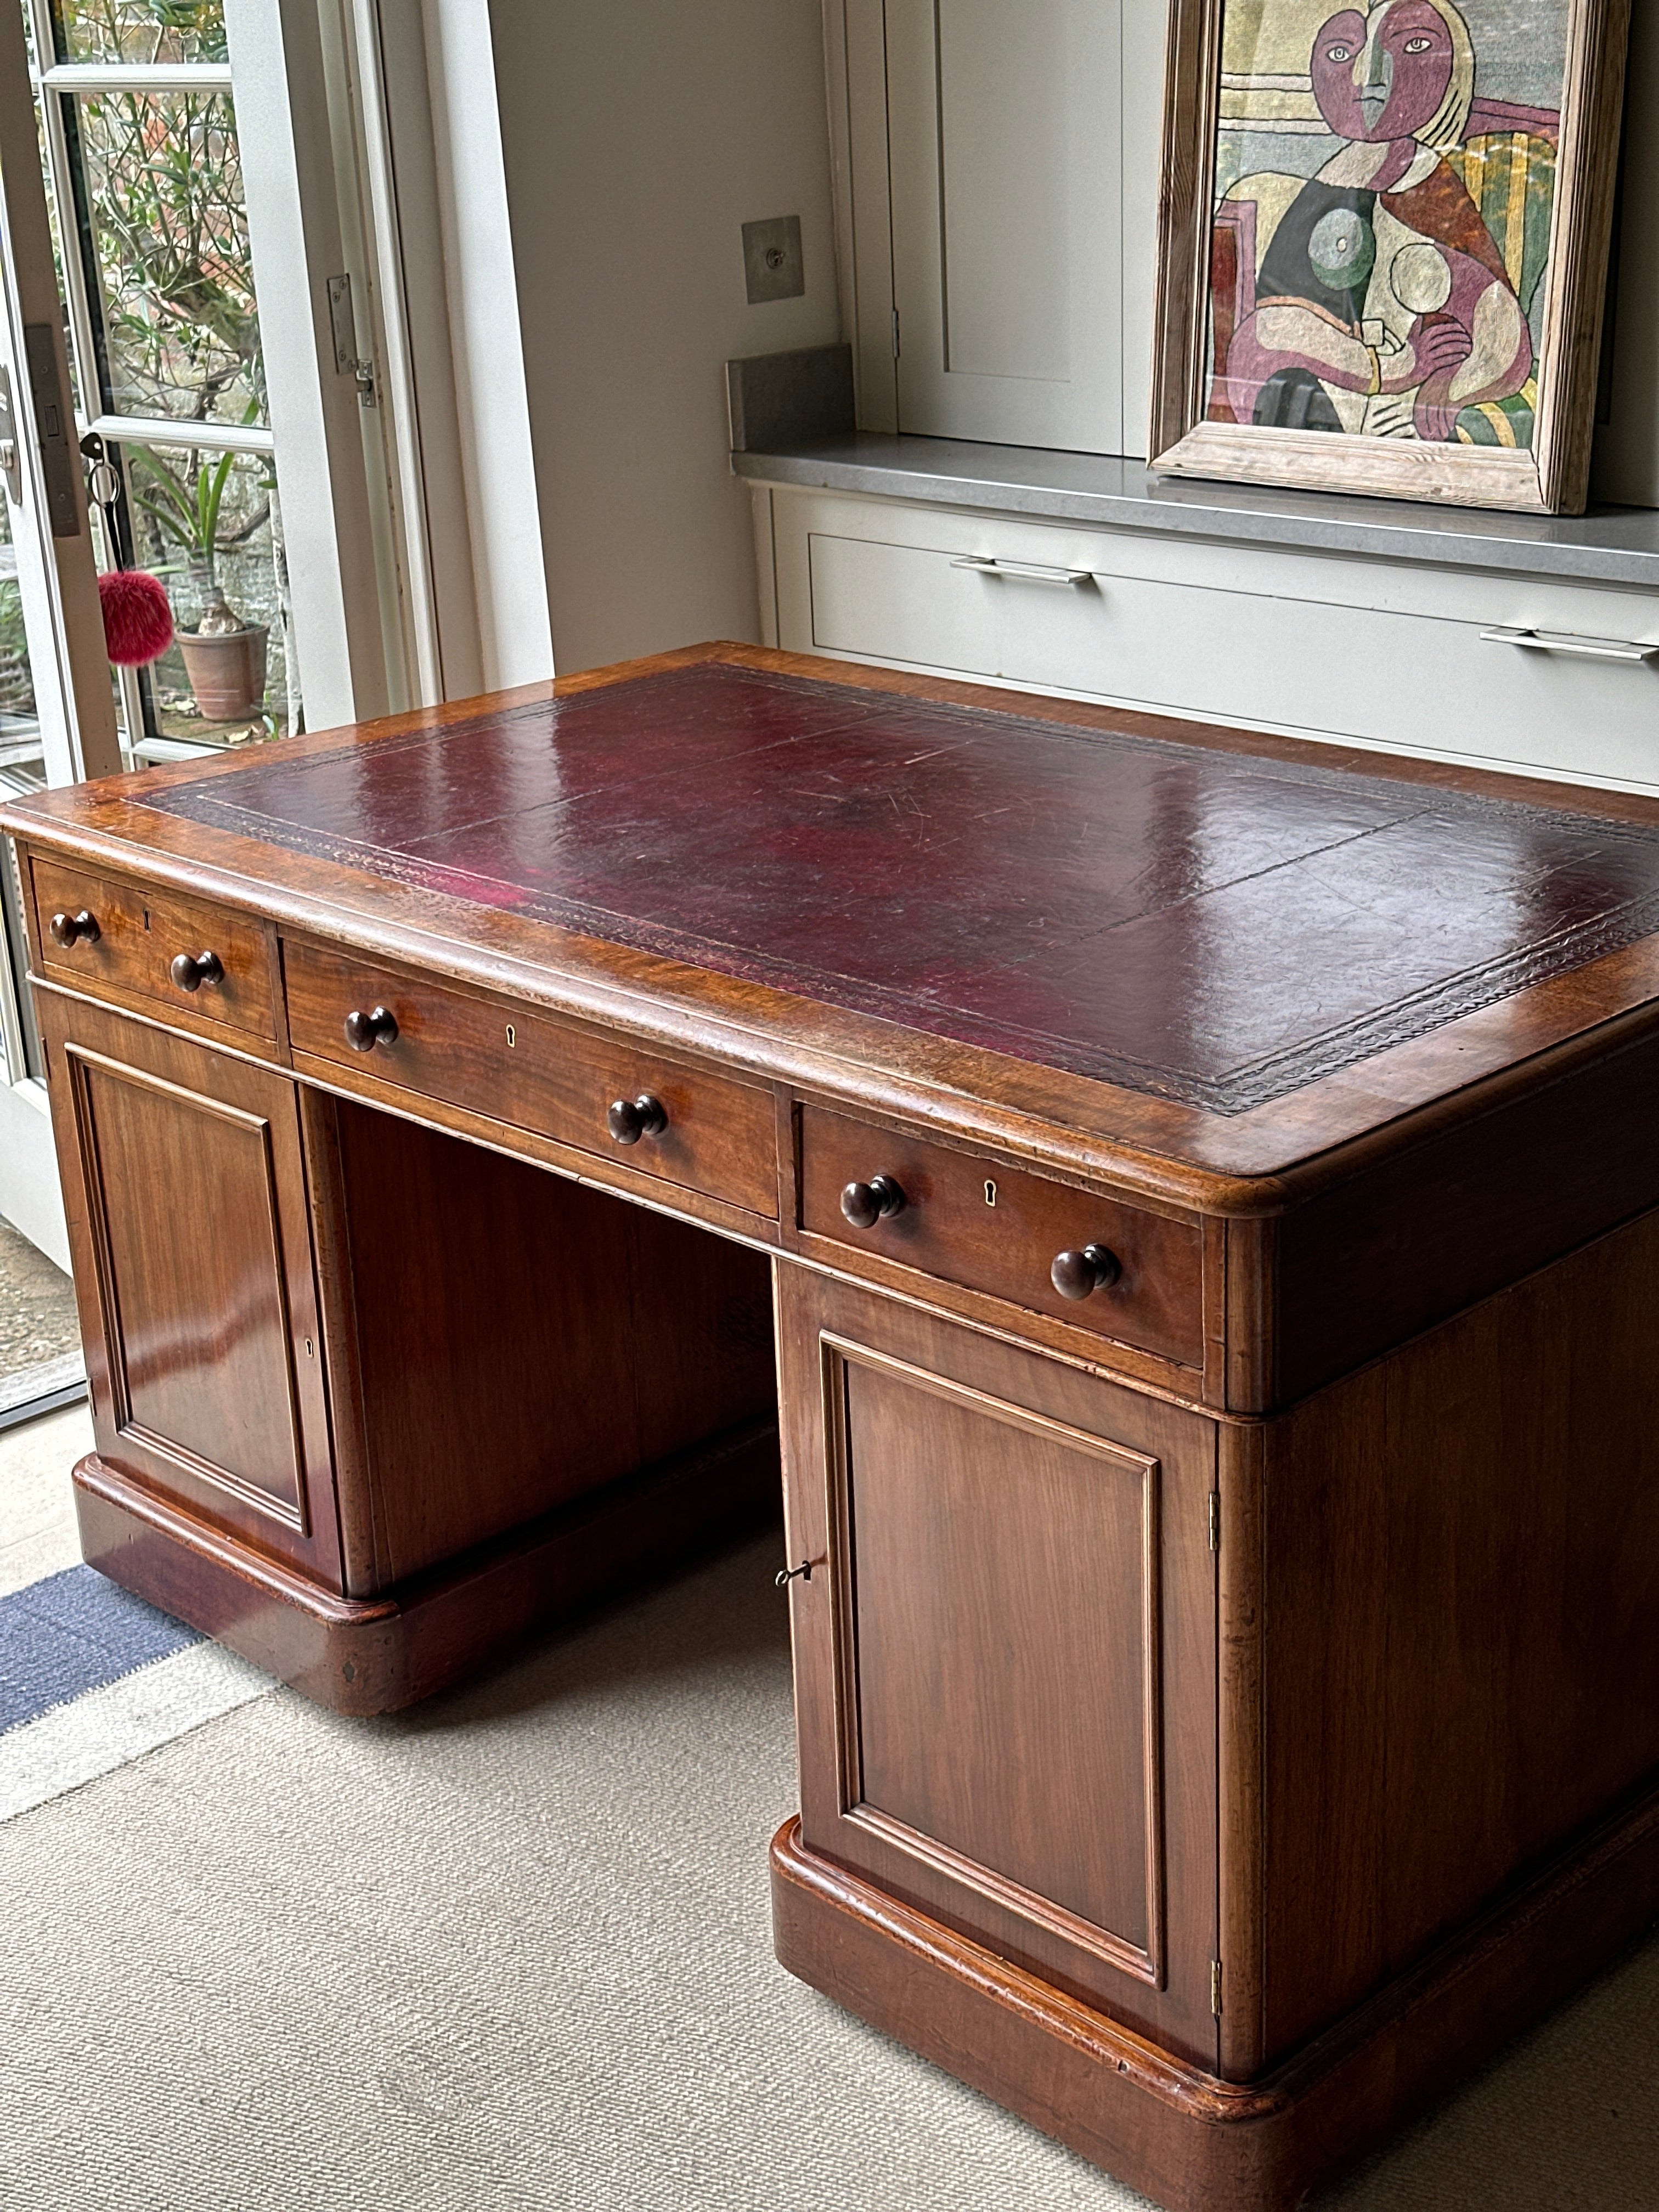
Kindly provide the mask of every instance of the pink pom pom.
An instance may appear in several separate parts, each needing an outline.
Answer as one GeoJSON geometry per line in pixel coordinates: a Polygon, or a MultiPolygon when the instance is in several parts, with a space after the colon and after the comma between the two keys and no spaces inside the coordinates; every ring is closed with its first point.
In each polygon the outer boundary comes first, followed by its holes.
{"type": "Polygon", "coordinates": [[[173,621],[166,590],[157,577],[138,570],[116,570],[100,574],[98,580],[108,658],[118,665],[137,666],[151,662],[166,651],[173,637],[173,621]]]}

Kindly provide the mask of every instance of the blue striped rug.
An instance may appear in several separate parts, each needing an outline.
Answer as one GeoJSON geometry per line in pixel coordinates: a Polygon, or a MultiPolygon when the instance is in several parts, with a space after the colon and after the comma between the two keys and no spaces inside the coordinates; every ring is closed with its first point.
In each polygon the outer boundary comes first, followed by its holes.
{"type": "Polygon", "coordinates": [[[79,1564],[0,1596],[0,1821],[16,1816],[275,1688],[270,1678],[119,1587],[90,1567],[79,1564]]]}

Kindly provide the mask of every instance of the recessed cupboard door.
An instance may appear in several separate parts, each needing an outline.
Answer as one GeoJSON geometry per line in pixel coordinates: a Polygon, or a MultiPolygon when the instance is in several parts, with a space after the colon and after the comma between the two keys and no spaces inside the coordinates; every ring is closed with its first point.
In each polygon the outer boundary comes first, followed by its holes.
{"type": "Polygon", "coordinates": [[[790,1565],[812,1569],[792,1583],[805,1845],[1206,2067],[1218,2062],[1210,1966],[1216,1952],[1214,1581],[1208,1526],[1215,1441],[1208,1421],[1070,1368],[782,1264],[779,1291],[790,1565]]]}
{"type": "Polygon", "coordinates": [[[100,1457],[172,1504],[337,1587],[339,1546],[296,1086],[279,1075],[141,1023],[42,991],[39,995],[100,1457]]]}
{"type": "Polygon", "coordinates": [[[901,432],[1110,453],[1124,451],[1124,290],[1121,0],[886,0],[887,90],[899,420],[901,432]]]}

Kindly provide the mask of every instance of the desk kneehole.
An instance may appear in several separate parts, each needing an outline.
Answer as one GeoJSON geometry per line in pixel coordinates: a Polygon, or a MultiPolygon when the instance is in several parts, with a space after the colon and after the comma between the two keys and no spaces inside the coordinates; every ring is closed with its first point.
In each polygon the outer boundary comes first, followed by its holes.
{"type": "Polygon", "coordinates": [[[1194,1367],[1203,1364],[1202,1234],[1197,1226],[815,1108],[805,1107],[801,1117],[801,1229],[854,1254],[866,1253],[1066,1321],[1081,1328],[1194,1367]]]}
{"type": "Polygon", "coordinates": [[[538,1016],[447,990],[327,947],[285,939],[283,962],[290,1034],[296,1059],[325,1061],[380,1088],[413,1092],[627,1164],[631,1169],[774,1219],[776,1214],[775,1109],[771,1092],[538,1016]]]}

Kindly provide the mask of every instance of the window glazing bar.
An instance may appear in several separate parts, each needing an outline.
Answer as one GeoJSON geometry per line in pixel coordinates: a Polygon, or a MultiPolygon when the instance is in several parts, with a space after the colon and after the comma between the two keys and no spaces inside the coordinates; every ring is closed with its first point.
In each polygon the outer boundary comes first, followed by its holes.
{"type": "Polygon", "coordinates": [[[54,64],[35,73],[35,81],[41,88],[61,92],[230,91],[233,84],[229,64],[205,63],[132,64],[99,62],[54,64]]]}
{"type": "Polygon", "coordinates": [[[100,413],[85,427],[118,442],[182,447],[216,452],[235,451],[269,455],[274,451],[274,434],[267,428],[186,418],[154,418],[100,413]]]}

